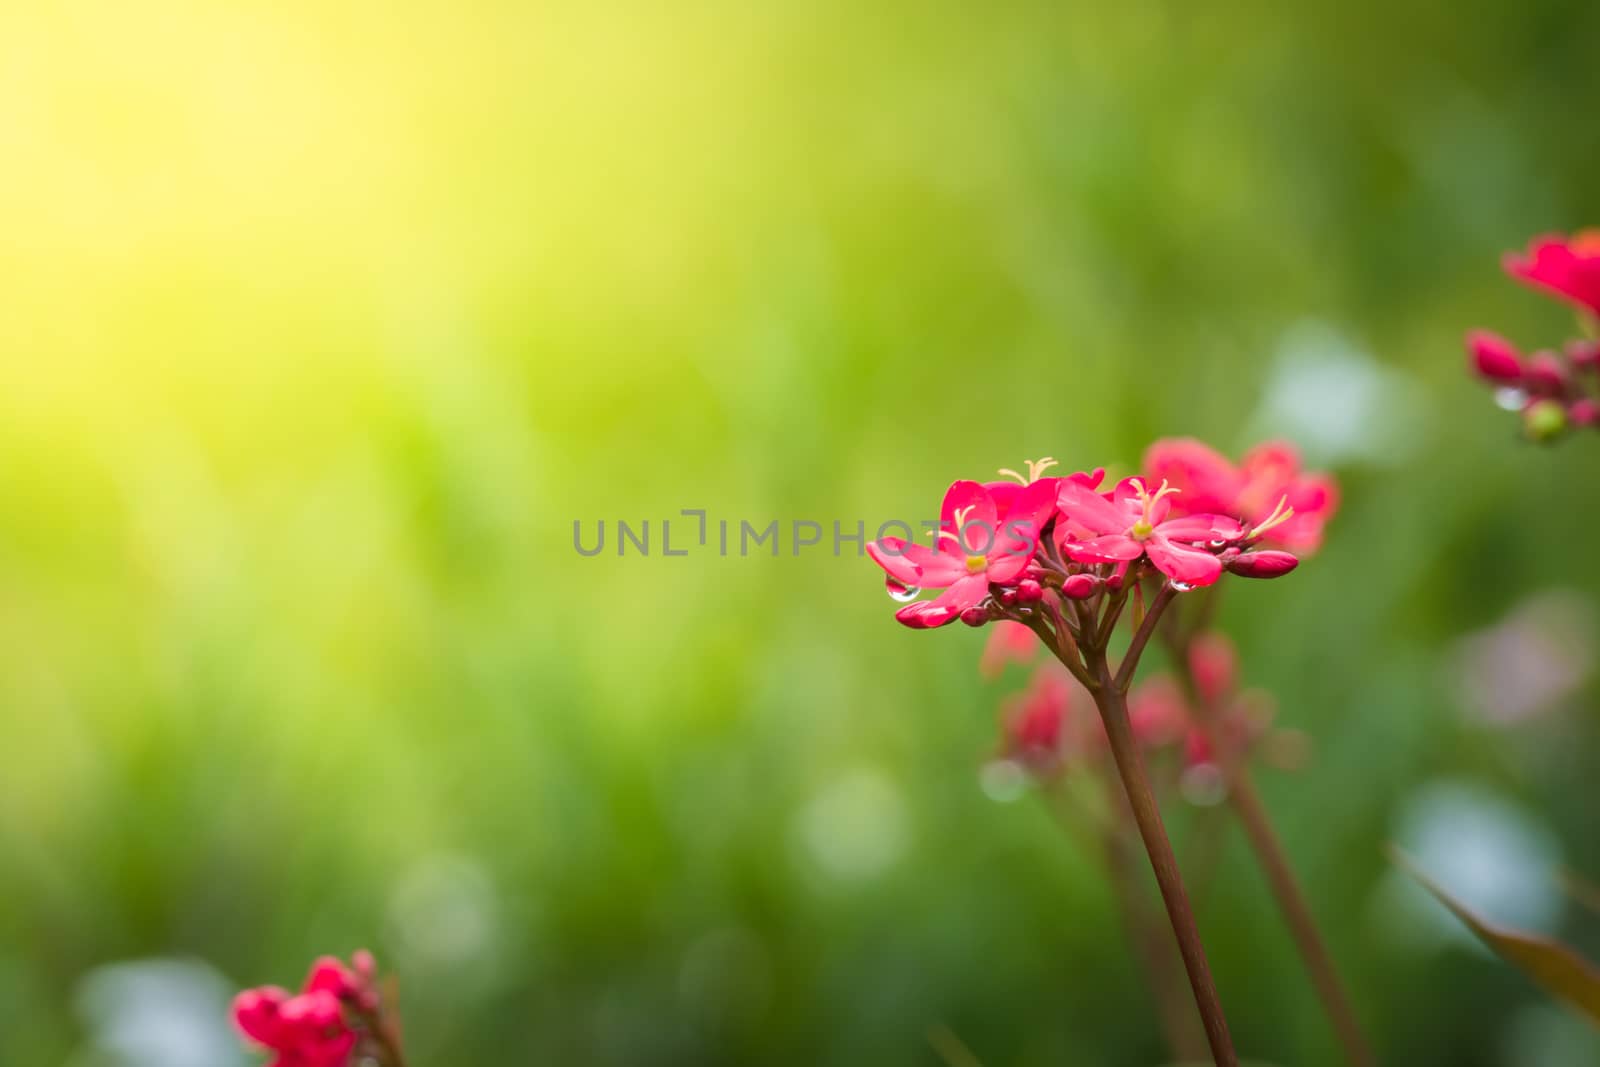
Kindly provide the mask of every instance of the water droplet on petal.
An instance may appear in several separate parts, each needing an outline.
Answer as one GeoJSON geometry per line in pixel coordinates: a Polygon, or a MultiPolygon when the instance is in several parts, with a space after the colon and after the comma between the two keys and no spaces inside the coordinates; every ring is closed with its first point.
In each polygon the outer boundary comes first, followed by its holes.
{"type": "Polygon", "coordinates": [[[1213,550],[1220,550],[1225,548],[1231,543],[1228,539],[1222,538],[1212,539],[1208,544],[1208,547],[1213,550]]]}
{"type": "Polygon", "coordinates": [[[1501,409],[1514,412],[1520,411],[1526,406],[1529,396],[1525,390],[1513,387],[1503,387],[1495,390],[1494,395],[1495,402],[1501,409]]]}
{"type": "Polygon", "coordinates": [[[1168,582],[1173,590],[1180,593],[1191,591],[1195,587],[1191,584],[1174,580],[1168,582]]]}
{"type": "Polygon", "coordinates": [[[890,597],[897,602],[906,603],[916,599],[920,595],[921,589],[915,586],[907,586],[891,578],[886,580],[886,589],[890,597]]]}

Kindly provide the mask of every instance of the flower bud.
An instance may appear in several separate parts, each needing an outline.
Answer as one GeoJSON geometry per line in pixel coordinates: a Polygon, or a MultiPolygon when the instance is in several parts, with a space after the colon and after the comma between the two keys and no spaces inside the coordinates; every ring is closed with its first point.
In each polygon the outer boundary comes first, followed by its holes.
{"type": "Polygon", "coordinates": [[[1242,577],[1258,579],[1270,579],[1280,577],[1288,573],[1297,567],[1299,559],[1291,553],[1277,550],[1262,550],[1242,553],[1225,564],[1228,572],[1242,577]]]}
{"type": "Polygon", "coordinates": [[[1237,671],[1237,653],[1231,641],[1220,632],[1208,631],[1197,635],[1190,644],[1189,653],[1190,668],[1199,697],[1208,705],[1215,706],[1235,690],[1237,671]]]}
{"type": "Polygon", "coordinates": [[[1573,425],[1581,427],[1588,427],[1600,424],[1600,403],[1590,398],[1584,398],[1573,402],[1567,407],[1567,415],[1573,425]]]}
{"type": "Polygon", "coordinates": [[[1031,579],[1025,579],[1018,584],[1016,591],[1016,598],[1019,603],[1035,603],[1043,599],[1044,592],[1042,586],[1038,581],[1031,579]]]}
{"type": "Polygon", "coordinates": [[[1006,606],[1013,606],[1018,602],[1019,598],[1017,588],[1008,586],[1001,589],[998,595],[999,602],[1006,606]]]}
{"type": "Polygon", "coordinates": [[[941,627],[955,620],[956,614],[950,607],[938,606],[932,601],[918,601],[907,605],[895,613],[895,619],[906,627],[914,629],[929,629],[941,627]]]}
{"type": "Polygon", "coordinates": [[[1567,357],[1574,368],[1580,370],[1593,370],[1600,365],[1600,341],[1580,340],[1570,341],[1566,347],[1567,357]]]}
{"type": "Polygon", "coordinates": [[[1564,392],[1569,383],[1569,375],[1566,366],[1555,353],[1548,351],[1538,351],[1530,357],[1527,369],[1527,382],[1534,389],[1544,393],[1557,394],[1564,392]]]}
{"type": "Polygon", "coordinates": [[[1538,442],[1546,442],[1556,439],[1567,429],[1568,421],[1566,409],[1559,401],[1551,399],[1542,399],[1528,405],[1523,411],[1524,430],[1529,438],[1538,442]]]}
{"type": "Polygon", "coordinates": [[[314,963],[305,986],[305,992],[325,991],[336,997],[344,997],[354,991],[360,984],[357,976],[338,959],[331,956],[318,957],[314,963]]]}
{"type": "Polygon", "coordinates": [[[1062,584],[1062,593],[1070,599],[1085,600],[1094,596],[1098,589],[1100,582],[1098,578],[1089,574],[1080,573],[1067,577],[1062,584]]]}
{"type": "Polygon", "coordinates": [[[989,621],[989,612],[983,605],[974,605],[963,610],[959,616],[962,623],[971,627],[980,627],[989,621]]]}
{"type": "Polygon", "coordinates": [[[1482,329],[1468,334],[1467,343],[1473,368],[1477,374],[1489,381],[1499,383],[1519,383],[1524,375],[1523,363],[1514,346],[1509,341],[1497,334],[1482,329]]]}

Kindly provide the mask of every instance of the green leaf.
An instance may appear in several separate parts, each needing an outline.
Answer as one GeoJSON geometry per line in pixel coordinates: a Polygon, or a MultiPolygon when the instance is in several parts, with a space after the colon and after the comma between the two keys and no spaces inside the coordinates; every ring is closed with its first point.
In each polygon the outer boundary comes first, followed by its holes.
{"type": "Polygon", "coordinates": [[[1490,949],[1546,991],[1574,1007],[1596,1025],[1600,1025],[1600,970],[1567,946],[1551,939],[1494,925],[1475,914],[1420,870],[1412,860],[1396,848],[1390,848],[1390,857],[1394,863],[1414,878],[1453,913],[1490,949]]]}

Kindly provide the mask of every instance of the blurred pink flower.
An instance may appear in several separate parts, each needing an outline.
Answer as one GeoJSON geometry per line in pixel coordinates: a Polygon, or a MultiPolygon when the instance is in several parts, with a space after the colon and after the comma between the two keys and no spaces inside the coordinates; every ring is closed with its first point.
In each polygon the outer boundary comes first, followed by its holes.
{"type": "Polygon", "coordinates": [[[1155,441],[1145,453],[1143,468],[1149,483],[1165,482],[1180,492],[1171,504],[1176,515],[1216,514],[1232,517],[1247,525],[1265,522],[1284,500],[1294,513],[1267,533],[1266,541],[1302,554],[1315,551],[1321,544],[1324,526],[1339,508],[1338,485],[1329,474],[1304,472],[1297,448],[1284,441],[1266,441],[1247,452],[1238,466],[1210,447],[1192,438],[1168,438],[1155,441]]]}
{"type": "Polygon", "coordinates": [[[291,995],[275,986],[241,992],[234,1002],[234,1021],[247,1037],[276,1054],[269,1067],[345,1067],[356,1044],[357,1034],[345,1023],[339,997],[323,989],[291,995]]]}
{"type": "Polygon", "coordinates": [[[1503,259],[1504,270],[1511,276],[1561,297],[1594,315],[1600,315],[1600,229],[1591,229],[1578,232],[1569,238],[1558,235],[1548,235],[1533,239],[1525,254],[1509,253],[1503,259]]]}
{"type": "Polygon", "coordinates": [[[1087,695],[1063,666],[1051,660],[1035,671],[1025,691],[1004,701],[1001,708],[1002,755],[1027,768],[1036,775],[1048,776],[1059,770],[1066,756],[1063,739],[1068,718],[1077,719],[1074,706],[1080,694],[1086,699],[1087,695]]]}
{"type": "Polygon", "coordinates": [[[364,1030],[379,1025],[380,996],[373,984],[376,968],[371,954],[363,950],[354,955],[350,966],[331,956],[320,957],[313,965],[299,994],[292,994],[274,985],[241,991],[232,1003],[235,1026],[250,1040],[276,1055],[267,1067],[347,1067],[364,1030]]]}
{"type": "Polygon", "coordinates": [[[1038,637],[1028,626],[1014,621],[1000,620],[992,629],[980,658],[979,668],[982,675],[987,678],[997,678],[1007,663],[1027,663],[1033,658],[1040,646],[1038,637]]]}

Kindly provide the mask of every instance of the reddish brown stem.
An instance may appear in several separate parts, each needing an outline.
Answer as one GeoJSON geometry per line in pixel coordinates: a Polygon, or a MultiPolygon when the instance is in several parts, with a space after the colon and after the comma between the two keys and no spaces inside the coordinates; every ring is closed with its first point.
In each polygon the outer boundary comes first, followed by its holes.
{"type": "MultiPolygon", "coordinates": [[[[1216,1067],[1237,1067],[1238,1059],[1175,857],[1150,785],[1128,716],[1125,695],[1109,668],[1103,649],[1092,650],[1089,666],[1097,682],[1093,692],[1121,780],[1158,884],[1175,935],[1216,1067]]],[[[1131,674],[1131,660],[1124,660],[1123,672],[1131,674]]]]}
{"type": "Polygon", "coordinates": [[[1169,649],[1176,673],[1199,714],[1200,725],[1223,764],[1228,783],[1229,804],[1239,820],[1267,880],[1348,1061],[1355,1067],[1372,1067],[1375,1060],[1306,899],[1257,792],[1244,760],[1226,748],[1215,710],[1200,696],[1189,654],[1194,629],[1181,636],[1169,633],[1169,649]]]}
{"type": "MultiPolygon", "coordinates": [[[[1128,937],[1141,956],[1161,1020],[1162,1028],[1172,1054],[1184,1062],[1193,1061],[1204,1055],[1204,1040],[1195,1025],[1196,1018],[1184,989],[1185,980],[1180,970],[1183,961],[1174,954],[1174,946],[1161,929],[1159,916],[1151,912],[1137,877],[1137,856],[1120,826],[1110,826],[1104,832],[1106,860],[1128,937]]],[[[1129,815],[1126,804],[1117,796],[1116,808],[1129,815]]]]}
{"type": "Polygon", "coordinates": [[[366,1044],[372,1046],[366,1050],[375,1054],[378,1067],[406,1067],[399,1031],[393,1016],[386,1006],[381,1006],[373,1010],[361,1012],[367,1035],[366,1044]]]}
{"type": "Polygon", "coordinates": [[[1230,804],[1238,816],[1271,888],[1350,1063],[1356,1067],[1373,1067],[1375,1061],[1307,902],[1247,770],[1241,766],[1234,775],[1229,792],[1230,804]]]}
{"type": "Polygon", "coordinates": [[[1104,864],[1126,937],[1139,956],[1169,1051],[1180,1060],[1191,1061],[1204,1055],[1204,1042],[1197,1029],[1175,947],[1163,931],[1160,917],[1152,913],[1144,897],[1129,836],[1132,829],[1131,815],[1117,785],[1107,780],[1110,808],[1104,820],[1099,820],[1094,832],[1062,807],[1066,801],[1060,790],[1048,789],[1046,807],[1059,828],[1083,850],[1097,854],[1104,864]]]}

